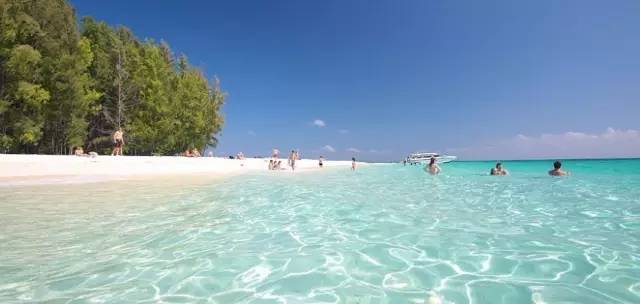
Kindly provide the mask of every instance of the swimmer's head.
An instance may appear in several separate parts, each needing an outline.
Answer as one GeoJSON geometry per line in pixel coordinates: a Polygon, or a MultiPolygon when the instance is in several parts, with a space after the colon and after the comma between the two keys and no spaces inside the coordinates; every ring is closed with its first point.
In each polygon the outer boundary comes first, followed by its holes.
{"type": "Polygon", "coordinates": [[[554,167],[554,169],[560,169],[562,165],[560,161],[555,161],[553,165],[554,167]]]}

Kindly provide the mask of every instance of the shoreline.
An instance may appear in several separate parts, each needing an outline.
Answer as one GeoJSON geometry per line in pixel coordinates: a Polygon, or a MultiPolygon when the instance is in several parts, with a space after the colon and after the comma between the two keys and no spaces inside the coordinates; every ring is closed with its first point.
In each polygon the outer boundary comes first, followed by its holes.
{"type": "MultiPolygon", "coordinates": [[[[73,155],[0,154],[0,185],[6,186],[79,183],[90,183],[117,180],[146,179],[179,176],[224,177],[252,172],[269,172],[268,167],[269,158],[250,158],[241,160],[216,157],[203,157],[193,158],[174,156],[111,156],[81,157],[73,155]]],[[[318,160],[306,159],[296,160],[296,170],[292,171],[287,165],[285,170],[277,170],[273,173],[291,174],[298,172],[316,172],[322,170],[318,165],[318,160]]],[[[324,167],[329,168],[335,167],[350,168],[352,161],[340,161],[324,160],[324,167]]],[[[358,166],[369,165],[369,163],[357,162],[358,166]]],[[[279,158],[285,165],[288,159],[279,158]]]]}

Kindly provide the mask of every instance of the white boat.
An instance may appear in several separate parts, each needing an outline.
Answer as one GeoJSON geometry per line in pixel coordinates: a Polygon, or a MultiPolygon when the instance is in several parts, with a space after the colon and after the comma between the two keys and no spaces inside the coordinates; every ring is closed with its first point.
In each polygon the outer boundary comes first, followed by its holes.
{"type": "Polygon", "coordinates": [[[453,161],[458,157],[454,156],[446,155],[441,155],[437,153],[429,152],[416,152],[409,155],[406,160],[408,164],[415,164],[428,163],[432,157],[436,158],[437,163],[445,163],[453,161]]]}

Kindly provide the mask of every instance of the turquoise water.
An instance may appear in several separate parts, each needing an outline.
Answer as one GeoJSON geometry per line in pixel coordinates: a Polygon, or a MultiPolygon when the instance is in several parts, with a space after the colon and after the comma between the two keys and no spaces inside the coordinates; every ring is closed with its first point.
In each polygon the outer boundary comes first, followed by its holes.
{"type": "Polygon", "coordinates": [[[550,161],[504,162],[512,176],[494,177],[486,175],[493,163],[481,162],[459,162],[443,165],[443,175],[430,177],[417,167],[397,165],[371,166],[352,172],[348,169],[327,168],[321,172],[295,174],[264,172],[221,179],[138,181],[46,186],[0,186],[0,303],[435,303],[640,303],[640,160],[609,161],[567,161],[564,166],[573,174],[565,178],[546,177],[550,161]]]}

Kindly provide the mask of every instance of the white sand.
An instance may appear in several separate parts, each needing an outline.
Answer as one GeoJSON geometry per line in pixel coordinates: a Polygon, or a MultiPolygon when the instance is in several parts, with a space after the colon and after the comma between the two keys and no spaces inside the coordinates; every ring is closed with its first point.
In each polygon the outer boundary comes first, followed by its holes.
{"type": "MultiPolygon", "coordinates": [[[[192,158],[182,157],[128,156],[98,156],[94,158],[73,156],[47,155],[24,155],[0,154],[0,179],[7,181],[46,177],[70,177],[77,180],[85,178],[89,180],[102,179],[121,179],[136,176],[146,177],[157,176],[165,176],[185,174],[208,174],[222,176],[230,174],[262,170],[267,171],[269,159],[258,159],[250,158],[243,160],[209,157],[192,158]]],[[[305,159],[296,161],[296,171],[320,170],[318,166],[318,160],[310,160],[305,159]]],[[[351,161],[336,161],[324,160],[324,167],[351,167],[351,161]]],[[[282,165],[288,169],[281,173],[292,173],[287,164],[287,159],[281,159],[282,165]]],[[[364,164],[358,162],[359,166],[364,164]]]]}

